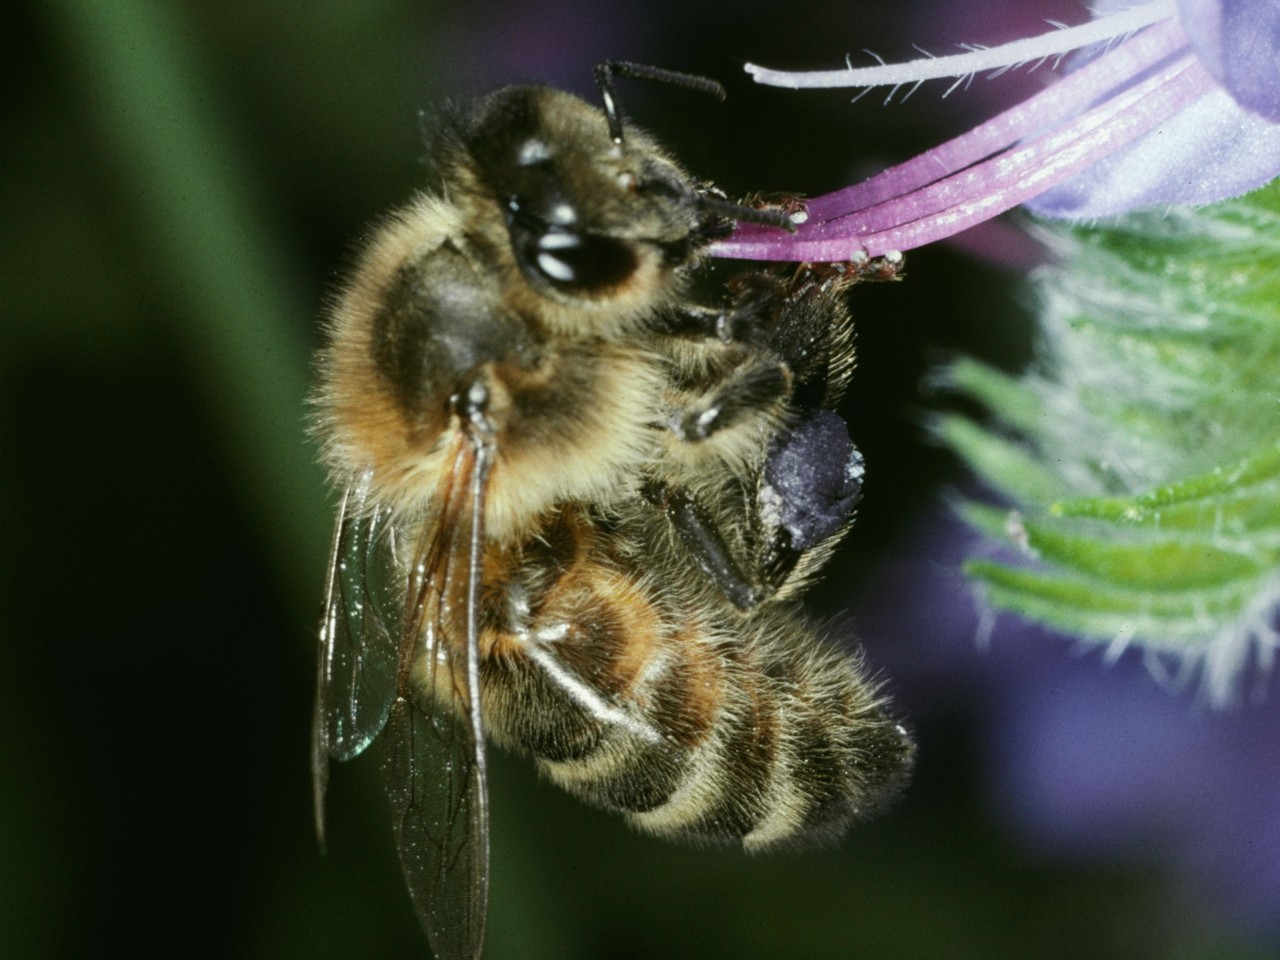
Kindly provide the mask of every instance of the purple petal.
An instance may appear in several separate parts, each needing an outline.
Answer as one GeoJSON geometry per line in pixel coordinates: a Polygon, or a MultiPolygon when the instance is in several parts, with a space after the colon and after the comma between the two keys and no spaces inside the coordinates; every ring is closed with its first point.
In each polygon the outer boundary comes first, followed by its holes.
{"type": "Polygon", "coordinates": [[[1238,104],[1274,122],[1280,122],[1280,5],[1271,0],[1178,0],[1180,17],[1193,48],[1212,75],[1225,87],[1238,104]]]}
{"type": "MultiPolygon", "coordinates": [[[[1043,215],[1079,219],[1112,215],[1147,206],[1212,203],[1245,193],[1280,175],[1280,118],[1280,4],[1275,0],[1176,0],[1180,16],[1149,28],[1099,56],[1057,84],[963,136],[859,184],[809,202],[806,221],[791,236],[761,225],[745,224],[711,250],[715,256],[761,259],[835,261],[905,250],[948,237],[1024,202],[1043,215]]],[[[1106,8],[1122,4],[1122,0],[1101,0],[1106,8]]]]}
{"type": "Polygon", "coordinates": [[[1180,19],[1192,47],[1204,67],[1222,86],[1159,126],[1156,130],[1026,205],[1041,215],[1070,219],[1087,219],[1123,213],[1137,208],[1173,204],[1208,204],[1237,196],[1266,184],[1280,174],[1280,122],[1280,87],[1280,5],[1271,0],[1178,0],[1180,19]]]}
{"type": "Polygon", "coordinates": [[[1280,174],[1280,126],[1240,107],[1222,88],[1215,88],[1200,100],[1184,109],[1141,139],[1102,160],[1080,174],[1026,204],[1033,212],[1058,218],[1083,219],[1114,215],[1145,206],[1176,204],[1207,204],[1236,196],[1263,185],[1280,174]]]}

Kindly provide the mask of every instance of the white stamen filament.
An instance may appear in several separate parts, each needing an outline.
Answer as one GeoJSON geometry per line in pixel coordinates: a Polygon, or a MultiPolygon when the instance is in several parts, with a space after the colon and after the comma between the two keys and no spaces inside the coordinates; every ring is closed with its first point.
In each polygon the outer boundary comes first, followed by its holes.
{"type": "Polygon", "coordinates": [[[948,77],[961,78],[989,70],[1005,70],[1015,65],[1059,56],[1072,50],[1125,36],[1176,14],[1174,0],[1154,0],[1102,17],[1076,27],[1059,29],[1034,37],[1020,39],[997,47],[973,49],[965,53],[941,57],[928,57],[903,63],[822,71],[779,71],[748,63],[746,69],[758,83],[795,89],[816,88],[865,88],[914,84],[924,80],[948,77]]]}

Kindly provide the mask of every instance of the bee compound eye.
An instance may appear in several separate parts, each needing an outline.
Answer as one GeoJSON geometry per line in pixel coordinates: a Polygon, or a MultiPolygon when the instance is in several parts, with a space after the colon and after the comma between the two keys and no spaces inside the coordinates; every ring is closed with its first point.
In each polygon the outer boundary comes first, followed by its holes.
{"type": "Polygon", "coordinates": [[[588,294],[615,287],[629,278],[637,268],[636,253],[626,242],[610,237],[557,229],[538,231],[516,222],[511,225],[513,249],[522,271],[534,282],[548,285],[561,291],[588,294]]]}
{"type": "Polygon", "coordinates": [[[538,267],[553,280],[566,285],[588,289],[612,286],[626,279],[635,269],[635,256],[623,242],[611,238],[570,233],[548,233],[539,240],[538,267]]]}

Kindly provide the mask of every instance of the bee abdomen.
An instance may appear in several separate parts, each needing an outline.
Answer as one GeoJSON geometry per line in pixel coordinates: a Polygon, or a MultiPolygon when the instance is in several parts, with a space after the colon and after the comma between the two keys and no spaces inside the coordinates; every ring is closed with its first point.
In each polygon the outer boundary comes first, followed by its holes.
{"type": "Polygon", "coordinates": [[[653,580],[602,556],[591,525],[566,514],[548,530],[539,547],[524,550],[515,580],[495,572],[494,582],[510,583],[489,596],[494,608],[508,610],[486,633],[481,676],[486,727],[495,742],[534,757],[543,773],[582,800],[627,814],[635,825],[649,833],[697,841],[741,842],[748,850],[830,838],[895,794],[910,772],[913,750],[908,734],[887,716],[874,684],[865,679],[859,659],[828,648],[805,622],[777,603],[745,616],[670,582],[653,580]]]}
{"type": "Polygon", "coordinates": [[[726,655],[725,670],[735,678],[725,689],[734,695],[724,700],[710,744],[689,768],[689,779],[667,805],[631,816],[635,825],[649,832],[700,841],[741,842],[749,851],[790,844],[820,842],[838,835],[851,824],[895,795],[910,771],[914,751],[907,733],[883,713],[880,701],[852,659],[823,650],[809,630],[799,623],[786,624],[789,635],[780,634],[776,621],[766,631],[747,628],[736,651],[726,655]],[[786,635],[787,645],[779,650],[765,638],[786,635]]]}
{"type": "Polygon", "coordinates": [[[741,843],[749,850],[829,839],[894,795],[911,768],[912,748],[908,735],[883,713],[881,702],[854,659],[825,651],[807,627],[773,613],[737,623],[737,637],[702,623],[646,634],[639,618],[609,617],[607,602],[597,596],[598,607],[547,649],[527,647],[501,671],[490,668],[484,682],[505,685],[501,700],[520,713],[501,725],[509,732],[498,739],[535,757],[543,773],[582,800],[626,813],[645,832],[693,841],[741,843]]]}
{"type": "Polygon", "coordinates": [[[690,638],[678,633],[654,641],[647,649],[632,649],[614,661],[597,655],[593,669],[582,676],[613,677],[632,671],[637,658],[646,658],[624,690],[615,682],[600,682],[601,705],[596,714],[602,734],[594,750],[575,757],[555,757],[533,750],[544,773],[571,792],[594,805],[635,814],[666,807],[690,779],[713,738],[724,678],[715,657],[695,646],[684,646],[690,638]]]}

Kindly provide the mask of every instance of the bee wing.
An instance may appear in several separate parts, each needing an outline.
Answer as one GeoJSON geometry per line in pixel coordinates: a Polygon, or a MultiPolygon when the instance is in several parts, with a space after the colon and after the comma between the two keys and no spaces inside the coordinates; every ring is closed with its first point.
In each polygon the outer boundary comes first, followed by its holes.
{"type": "Polygon", "coordinates": [[[386,507],[367,508],[368,484],[355,483],[345,491],[339,511],[331,554],[321,629],[312,743],[312,760],[317,832],[323,844],[324,832],[323,804],[330,759],[348,760],[362,752],[384,727],[395,693],[403,592],[396,584],[403,581],[403,565],[396,562],[397,533],[386,507]]]}
{"type": "Polygon", "coordinates": [[[476,960],[480,957],[487,905],[488,877],[488,817],[486,777],[482,741],[473,741],[466,724],[438,710],[426,710],[404,697],[393,704],[388,724],[382,771],[393,814],[398,849],[410,894],[422,925],[439,960],[476,960]]]}
{"type": "Polygon", "coordinates": [[[482,947],[488,890],[488,804],[484,740],[480,712],[477,606],[480,593],[484,503],[492,451],[489,437],[462,437],[433,519],[427,525],[412,565],[407,617],[396,696],[387,722],[381,771],[392,808],[398,848],[410,893],[435,955],[442,960],[477,960],[482,947]],[[420,671],[412,687],[409,679],[416,666],[420,671]]]}

